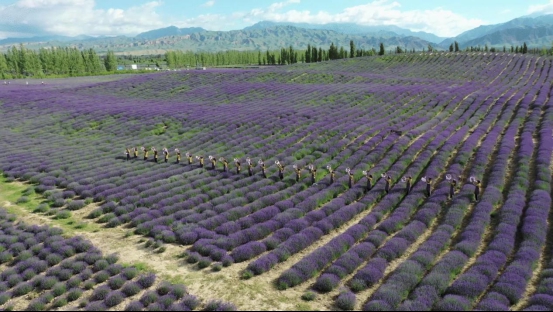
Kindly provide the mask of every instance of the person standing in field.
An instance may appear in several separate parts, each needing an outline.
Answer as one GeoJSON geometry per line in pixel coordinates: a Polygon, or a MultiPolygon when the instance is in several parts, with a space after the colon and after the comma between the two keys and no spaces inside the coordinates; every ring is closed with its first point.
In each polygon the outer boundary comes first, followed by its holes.
{"type": "Polygon", "coordinates": [[[248,167],[248,174],[250,177],[253,176],[253,167],[255,166],[252,162],[250,158],[246,158],[246,160],[248,167]]]}
{"type": "Polygon", "coordinates": [[[454,195],[455,189],[457,183],[455,179],[454,179],[450,182],[450,186],[449,197],[451,200],[454,195]]]}
{"type": "Polygon", "coordinates": [[[223,157],[222,156],[219,160],[222,162],[223,166],[223,170],[224,172],[228,172],[228,161],[223,157]]]}
{"type": "Polygon", "coordinates": [[[294,171],[295,169],[296,177],[296,182],[300,182],[299,181],[301,177],[301,167],[300,169],[297,165],[293,165],[294,171]]]}
{"type": "Polygon", "coordinates": [[[277,160],[276,162],[275,160],[275,164],[279,167],[278,168],[279,173],[278,173],[280,180],[283,180],[284,177],[283,174],[285,167],[286,166],[284,166],[277,160]]]}
{"type": "Polygon", "coordinates": [[[388,195],[389,193],[390,187],[392,182],[391,178],[389,175],[387,176],[386,177],[385,191],[388,195]]]}
{"type": "Polygon", "coordinates": [[[164,157],[164,162],[167,163],[169,159],[169,153],[167,148],[165,148],[163,149],[164,157]]]}
{"type": "Polygon", "coordinates": [[[373,177],[371,173],[370,175],[368,171],[363,171],[363,173],[366,177],[367,178],[367,182],[365,192],[367,192],[371,190],[372,189],[372,185],[373,177]]]}
{"type": "Polygon", "coordinates": [[[130,159],[130,150],[131,149],[127,148],[125,150],[126,157],[126,161],[129,161],[130,159]]]}
{"type": "Polygon", "coordinates": [[[474,192],[475,200],[478,201],[479,199],[481,183],[481,181],[479,180],[474,179],[473,184],[475,187],[474,192]]]}
{"type": "Polygon", "coordinates": [[[138,147],[135,147],[133,148],[134,152],[134,159],[137,159],[138,157],[138,147]]]}
{"type": "Polygon", "coordinates": [[[215,165],[216,167],[217,158],[211,155],[208,157],[210,161],[212,164],[212,170],[215,170],[216,169],[215,165]]]}
{"type": "Polygon", "coordinates": [[[181,153],[179,149],[175,149],[176,155],[177,156],[176,159],[176,164],[179,164],[181,159],[181,153]]]}
{"type": "Polygon", "coordinates": [[[317,169],[312,165],[309,165],[309,168],[311,176],[311,180],[312,184],[315,184],[316,182],[316,173],[317,169]]]}
{"type": "Polygon", "coordinates": [[[353,187],[354,183],[354,177],[353,173],[350,168],[346,168],[346,172],[348,175],[348,185],[350,189],[353,187]]]}
{"type": "Polygon", "coordinates": [[[235,158],[234,160],[236,167],[236,174],[240,174],[241,170],[241,164],[239,160],[240,159],[235,158]]]}
{"type": "Polygon", "coordinates": [[[195,157],[199,160],[199,164],[200,168],[204,168],[204,157],[202,156],[197,156],[195,157]]]}
{"type": "Polygon", "coordinates": [[[143,158],[145,162],[146,161],[148,160],[148,156],[149,150],[147,148],[143,147],[142,146],[142,150],[144,154],[143,158]]]}
{"type": "Polygon", "coordinates": [[[410,176],[409,175],[406,179],[406,193],[409,194],[412,186],[412,177],[410,176]]]}
{"type": "Polygon", "coordinates": [[[431,195],[431,188],[432,178],[427,178],[425,177],[423,181],[427,182],[426,183],[426,193],[427,197],[430,197],[431,195]]]}
{"type": "Polygon", "coordinates": [[[266,172],[266,168],[265,164],[261,158],[258,162],[261,168],[262,174],[264,178],[267,178],[266,172]]]}
{"type": "Polygon", "coordinates": [[[327,168],[330,174],[330,184],[333,184],[335,179],[335,173],[331,166],[329,165],[327,165],[327,168]]]}
{"type": "Polygon", "coordinates": [[[154,148],[156,147],[152,147],[152,150],[154,154],[154,160],[157,164],[158,160],[158,153],[157,149],[154,148]]]}

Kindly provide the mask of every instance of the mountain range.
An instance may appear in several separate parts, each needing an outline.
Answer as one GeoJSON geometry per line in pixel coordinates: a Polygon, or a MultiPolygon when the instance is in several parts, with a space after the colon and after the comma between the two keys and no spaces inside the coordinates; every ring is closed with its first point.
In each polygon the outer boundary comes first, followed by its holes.
{"type": "Polygon", "coordinates": [[[23,44],[30,49],[37,49],[45,47],[58,46],[64,47],[68,46],[83,49],[94,48],[99,54],[111,50],[120,54],[161,54],[168,50],[216,51],[233,50],[273,50],[292,45],[297,49],[304,49],[309,45],[327,48],[331,43],[349,48],[349,43],[352,39],[358,48],[368,49],[377,48],[381,42],[389,49],[393,49],[397,46],[407,49],[423,50],[430,45],[437,49],[448,49],[453,42],[457,41],[460,47],[489,45],[489,47],[518,46],[525,42],[529,47],[550,47],[553,40],[553,14],[537,16],[527,16],[514,19],[505,23],[479,26],[452,38],[441,37],[425,32],[417,32],[391,25],[385,26],[367,26],[349,23],[316,24],[298,23],[286,23],[263,21],[240,30],[224,31],[210,31],[199,27],[183,28],[172,26],[141,33],[133,37],[120,36],[114,37],[92,37],[84,35],[76,37],[55,36],[24,38],[9,38],[0,40],[0,51],[4,51],[14,45],[23,44]]]}

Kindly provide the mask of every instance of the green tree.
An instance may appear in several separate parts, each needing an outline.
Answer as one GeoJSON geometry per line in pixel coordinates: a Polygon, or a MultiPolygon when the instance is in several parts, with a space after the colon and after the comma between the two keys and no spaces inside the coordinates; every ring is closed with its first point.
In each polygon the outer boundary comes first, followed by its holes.
{"type": "Polygon", "coordinates": [[[525,54],[528,52],[528,48],[526,42],[524,42],[523,45],[522,49],[522,53],[525,54]]]}
{"type": "Polygon", "coordinates": [[[350,40],[350,58],[354,58],[355,56],[355,52],[356,52],[355,48],[355,44],[354,44],[353,40],[350,40]]]}
{"type": "Polygon", "coordinates": [[[429,45],[428,43],[427,50],[428,48],[428,52],[433,52],[433,48],[430,43],[429,45]]]}
{"type": "Polygon", "coordinates": [[[108,72],[113,72],[117,70],[117,59],[113,51],[108,50],[107,54],[104,60],[105,67],[108,72]]]}
{"type": "Polygon", "coordinates": [[[460,51],[458,42],[456,41],[454,41],[454,50],[455,52],[459,52],[460,51]]]}
{"type": "Polygon", "coordinates": [[[380,43],[379,50],[378,56],[379,55],[384,55],[385,53],[385,48],[383,43],[380,43]]]}

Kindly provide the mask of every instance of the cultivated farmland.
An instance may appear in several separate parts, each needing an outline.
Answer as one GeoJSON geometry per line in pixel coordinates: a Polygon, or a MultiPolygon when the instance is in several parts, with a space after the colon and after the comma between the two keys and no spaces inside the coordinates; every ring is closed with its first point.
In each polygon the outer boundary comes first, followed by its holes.
{"type": "Polygon", "coordinates": [[[90,271],[90,290],[71,288],[87,301],[78,301],[70,308],[219,309],[248,309],[441,310],[553,310],[552,207],[553,64],[551,58],[503,53],[425,53],[362,58],[278,67],[172,72],[120,77],[34,82],[16,81],[0,87],[0,169],[4,176],[0,184],[5,190],[19,187],[25,192],[0,199],[0,205],[18,216],[0,214],[0,263],[5,274],[0,275],[0,306],[34,304],[45,294],[40,283],[53,276],[59,285],[66,283],[59,275],[80,265],[90,271]],[[160,282],[141,287],[137,267],[146,262],[149,270],[175,283],[160,282]],[[143,161],[143,148],[169,149],[169,160],[143,161]],[[62,226],[68,235],[79,234],[84,238],[63,238],[58,231],[35,224],[62,226]],[[126,160],[125,148],[137,148],[139,157],[126,160]],[[478,201],[471,177],[481,181],[478,201]],[[123,291],[128,283],[140,288],[127,295],[123,291]],[[25,277],[33,262],[42,268],[25,277]],[[430,195],[422,178],[432,178],[430,195]],[[411,189],[407,190],[404,177],[413,177],[411,189]],[[175,148],[182,152],[182,160],[176,164],[175,148]],[[52,256],[60,259],[48,269],[52,256]],[[224,170],[222,157],[228,161],[228,170],[224,170]],[[118,257],[101,255],[119,251],[118,257]],[[23,287],[27,297],[17,298],[23,287]],[[206,159],[202,168],[196,156],[206,159]],[[266,166],[264,178],[259,160],[266,166]],[[368,189],[367,175],[374,177],[368,189]],[[283,167],[282,179],[276,161],[283,167]],[[134,271],[131,279],[122,275],[134,271]],[[192,155],[192,165],[184,153],[192,155]],[[125,269],[117,261],[129,264],[125,269]]]}

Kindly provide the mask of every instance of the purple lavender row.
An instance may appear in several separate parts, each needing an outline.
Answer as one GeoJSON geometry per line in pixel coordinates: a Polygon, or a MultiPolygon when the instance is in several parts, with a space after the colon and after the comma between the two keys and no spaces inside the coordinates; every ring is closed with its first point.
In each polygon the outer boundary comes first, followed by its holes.
{"type": "MultiPolygon", "coordinates": [[[[550,165],[553,146],[552,138],[553,132],[553,105],[551,105],[551,97],[553,94],[553,89],[548,93],[548,98],[543,99],[546,104],[546,109],[543,122],[543,126],[540,132],[540,137],[537,155],[535,160],[536,164],[536,180],[535,184],[537,189],[551,193],[551,169],[550,165]]],[[[553,267],[553,261],[550,254],[545,256],[549,261],[540,273],[540,278],[539,282],[536,286],[536,291],[530,295],[524,311],[536,311],[540,310],[545,311],[553,309],[553,294],[551,284],[551,274],[553,267]]],[[[488,297],[481,301],[480,306],[485,307],[485,305],[492,296],[491,292],[488,297]]]]}
{"type": "MultiPolygon", "coordinates": [[[[473,113],[478,114],[478,110],[486,109],[486,106],[481,106],[474,112],[475,107],[471,107],[471,110],[467,112],[465,107],[466,117],[456,116],[452,116],[457,120],[441,133],[455,133],[445,144],[441,149],[439,147],[448,137],[440,134],[441,139],[433,142],[427,149],[429,151],[439,150],[439,154],[433,159],[428,168],[439,168],[444,166],[449,155],[460,142],[467,130],[466,128],[460,130],[456,132],[451,131],[456,129],[466,122],[473,113]]],[[[358,259],[353,263],[368,260],[365,258],[359,258],[356,248],[352,248],[337,261],[319,278],[315,284],[315,288],[324,291],[329,291],[337,285],[336,281],[339,281],[346,274],[352,273],[355,268],[361,264],[353,265],[349,262],[358,259]],[[326,281],[334,281],[334,283],[329,283],[326,281]],[[335,275],[330,277],[328,274],[335,275]]],[[[410,218],[411,214],[415,212],[415,208],[421,204],[425,196],[420,185],[421,192],[414,192],[406,197],[404,201],[387,220],[383,221],[377,228],[375,233],[380,232],[386,232],[390,235],[410,218]]],[[[396,237],[416,237],[410,233],[413,229],[409,225],[396,237]]],[[[359,280],[359,283],[354,282],[357,291],[370,286],[363,281],[359,280]]],[[[369,244],[377,243],[377,240],[372,242],[366,242],[369,244]]],[[[365,256],[370,256],[372,253],[364,253],[365,256]]],[[[381,252],[387,252],[387,246],[381,252]]],[[[436,171],[430,176],[437,176],[436,171]]],[[[394,245],[394,242],[387,245],[390,246],[394,245]]],[[[396,251],[392,254],[399,254],[396,251]]],[[[433,152],[423,152],[427,154],[433,152]]],[[[464,112],[461,109],[459,113],[464,112]]]]}
{"type": "MultiPolygon", "coordinates": [[[[414,294],[413,301],[407,301],[399,307],[401,308],[405,306],[415,306],[422,309],[430,309],[430,307],[438,298],[436,292],[441,289],[443,291],[448,286],[445,282],[449,281],[449,273],[445,272],[451,272],[452,266],[459,265],[458,263],[464,263],[466,256],[462,253],[458,251],[454,251],[445,256],[440,262],[436,263],[434,267],[419,284],[414,290],[414,294]],[[421,297],[417,295],[430,292],[436,294],[430,296],[426,295],[421,297]]],[[[443,240],[443,235],[451,235],[454,228],[460,226],[464,212],[469,203],[463,197],[458,197],[453,200],[451,209],[446,215],[444,221],[444,225],[438,227],[438,231],[430,237],[428,244],[423,244],[420,249],[430,251],[435,258],[438,250],[434,249],[431,245],[436,243],[435,238],[440,237],[440,245],[448,243],[448,240],[443,240]],[[445,224],[453,226],[448,229],[445,228],[445,224]],[[442,230],[448,230],[444,233],[442,230]]],[[[501,120],[509,120],[513,113],[516,103],[522,97],[518,94],[518,98],[512,99],[507,99],[507,105],[501,116],[501,120]]],[[[479,162],[482,164],[488,161],[486,158],[476,156],[474,167],[483,170],[483,165],[477,166],[479,162]]],[[[486,141],[495,140],[497,137],[497,130],[493,133],[490,133],[482,145],[485,149],[486,145],[486,141]]],[[[490,152],[481,152],[482,148],[478,153],[483,156],[490,152]]],[[[467,192],[462,189],[461,193],[467,192]]],[[[413,256],[418,256],[416,252],[413,256]]],[[[462,151],[458,154],[463,155],[462,151]]],[[[488,147],[491,144],[487,143],[488,147]]]]}
{"type": "MultiPolygon", "coordinates": [[[[294,275],[293,272],[290,271],[290,272],[286,272],[281,276],[280,281],[283,286],[281,287],[285,287],[294,286],[295,282],[296,284],[298,282],[294,280],[294,278],[296,279],[298,278],[292,275],[294,275]],[[284,275],[288,273],[289,273],[290,276],[286,276],[284,275]],[[289,279],[285,281],[283,278],[287,278],[289,279]]],[[[356,229],[358,232],[354,237],[358,238],[353,241],[357,241],[360,237],[359,236],[360,233],[362,235],[363,232],[361,228],[360,229],[356,229]]],[[[419,166],[417,164],[418,161],[427,162],[429,161],[429,158],[425,159],[420,158],[422,159],[417,159],[416,163],[415,161],[415,166],[419,166]]],[[[438,146],[445,140],[445,136],[442,140],[437,142],[438,146]]],[[[325,281],[327,280],[323,274],[322,280],[320,278],[319,281],[325,281]]],[[[377,205],[377,207],[373,209],[373,212],[378,210],[379,205],[377,205]]],[[[302,262],[300,261],[301,262],[295,265],[296,266],[300,267],[302,262]]],[[[310,258],[306,258],[303,260],[308,261],[305,263],[309,262],[310,258]]],[[[407,155],[409,158],[409,155],[412,155],[408,152],[406,152],[405,155],[407,155]]],[[[389,205],[390,203],[389,201],[385,203],[388,204],[388,207],[394,205],[389,205]]],[[[326,253],[329,254],[334,254],[336,257],[336,252],[331,252],[333,253],[326,253]]],[[[348,234],[349,236],[349,230],[343,235],[348,234]]],[[[366,227],[364,232],[367,232],[368,229],[366,227]]],[[[422,170],[420,166],[418,170],[422,170]]],[[[409,170],[413,170],[417,171],[416,169],[411,169],[409,170]]],[[[398,172],[400,171],[396,170],[394,170],[398,172]]],[[[424,138],[425,137],[421,138],[424,139],[424,138]]],[[[395,168],[398,169],[400,168],[395,168]]],[[[321,255],[316,255],[319,256],[321,255]]],[[[314,257],[317,258],[319,257],[314,257]]]]}
{"type": "MultiPolygon", "coordinates": [[[[458,195],[454,197],[450,207],[446,212],[443,218],[443,224],[439,225],[435,231],[426,242],[421,245],[417,251],[406,260],[406,263],[412,263],[420,265],[423,269],[428,270],[437,256],[447,245],[455,228],[460,226],[472,190],[463,187],[458,195]]],[[[468,162],[471,152],[475,149],[479,139],[485,135],[486,130],[497,117],[499,112],[505,108],[500,105],[491,105],[492,109],[486,118],[466,141],[458,152],[453,164],[450,169],[451,176],[458,176],[462,174],[462,167],[459,165],[468,162]]],[[[417,219],[429,227],[438,215],[440,208],[437,202],[431,202],[424,205],[420,212],[420,217],[417,219]]],[[[443,182],[434,193],[437,199],[445,199],[449,192],[449,183],[443,182]]],[[[417,301],[413,302],[407,301],[401,306],[404,308],[415,306],[421,308],[425,305],[429,297],[425,296],[420,297],[416,296],[417,301]]],[[[413,290],[418,283],[423,279],[423,275],[416,274],[413,282],[417,284],[405,283],[404,287],[409,291],[413,290]]],[[[506,104],[512,112],[516,103],[507,101],[508,97],[502,96],[497,102],[506,104]]],[[[424,286],[420,294],[425,294],[429,291],[431,286],[424,286]]],[[[391,282],[395,280],[395,272],[389,279],[391,282]]],[[[391,308],[386,302],[380,302],[376,305],[382,304],[391,308]]],[[[402,299],[405,299],[406,294],[401,291],[402,299]]],[[[387,285],[389,283],[384,283],[383,286],[387,285]]]]}
{"type": "MultiPolygon", "coordinates": [[[[533,123],[532,118],[539,114],[539,110],[535,110],[530,120],[522,129],[521,118],[515,118],[505,136],[502,145],[511,143],[514,150],[514,133],[516,127],[521,127],[522,135],[517,157],[517,169],[513,174],[513,183],[503,200],[503,204],[498,217],[500,221],[496,228],[501,229],[494,237],[482,254],[476,259],[474,264],[464,273],[447,289],[446,294],[454,294],[466,297],[473,303],[481,294],[496,278],[497,274],[505,264],[515,245],[516,227],[520,219],[525,203],[524,199],[528,191],[516,186],[529,179],[529,167],[533,149],[531,135],[533,123]],[[484,283],[471,283],[475,279],[488,282],[484,283]]],[[[494,167],[502,168],[497,163],[504,158],[509,154],[502,147],[499,152],[494,167]]],[[[489,180],[494,181],[493,175],[502,172],[498,169],[492,172],[489,180]]],[[[498,187],[499,191],[506,191],[498,187]]]]}

